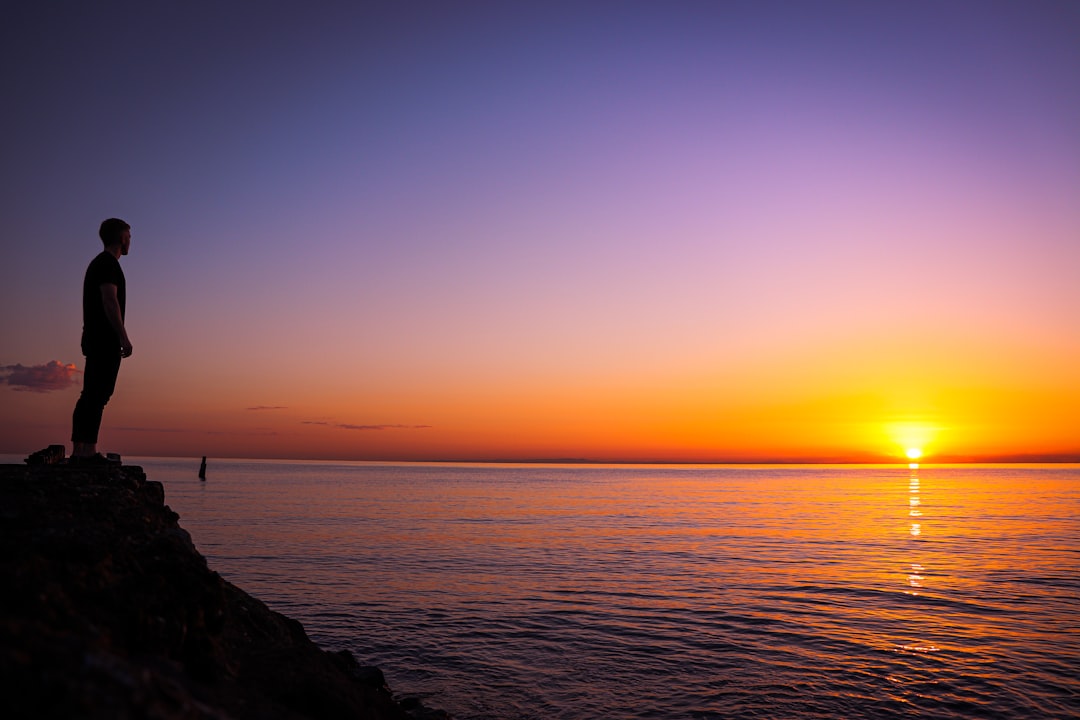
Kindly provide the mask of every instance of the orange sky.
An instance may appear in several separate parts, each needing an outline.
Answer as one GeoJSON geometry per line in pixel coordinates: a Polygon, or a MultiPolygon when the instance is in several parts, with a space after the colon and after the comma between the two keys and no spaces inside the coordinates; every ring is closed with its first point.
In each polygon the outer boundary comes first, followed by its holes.
{"type": "Polygon", "coordinates": [[[134,347],[105,416],[100,449],[130,455],[407,459],[584,459],[648,461],[894,461],[915,443],[933,460],[1080,458],[1080,133],[1080,13],[1034,2],[968,16],[969,10],[853,13],[841,5],[784,13],[656,6],[605,18],[583,11],[509,10],[495,19],[367,15],[360,8],[268,16],[266,34],[249,34],[243,13],[227,9],[210,24],[183,7],[65,17],[29,9],[17,20],[13,139],[4,185],[9,243],[0,295],[0,452],[25,453],[67,439],[79,384],[80,283],[103,218],[118,215],[132,224],[132,251],[122,262],[128,281],[128,328],[134,347]],[[131,39],[121,53],[92,43],[98,26],[131,39]],[[126,108],[120,120],[80,110],[104,104],[126,108]]]}

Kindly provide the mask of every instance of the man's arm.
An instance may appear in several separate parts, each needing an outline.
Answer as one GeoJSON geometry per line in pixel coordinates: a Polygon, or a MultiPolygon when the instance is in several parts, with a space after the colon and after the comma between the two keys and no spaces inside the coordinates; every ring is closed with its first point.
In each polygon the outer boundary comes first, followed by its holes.
{"type": "Polygon", "coordinates": [[[133,349],[125,329],[117,294],[117,284],[105,283],[100,286],[105,313],[121,342],[121,357],[127,357],[131,356],[133,349]]]}

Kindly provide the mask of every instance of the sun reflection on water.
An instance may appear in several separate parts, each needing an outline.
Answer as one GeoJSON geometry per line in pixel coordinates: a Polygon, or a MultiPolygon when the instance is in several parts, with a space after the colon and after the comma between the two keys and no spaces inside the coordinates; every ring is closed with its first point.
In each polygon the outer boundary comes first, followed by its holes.
{"type": "MultiPolygon", "coordinates": [[[[916,467],[912,469],[909,484],[909,490],[910,494],[909,503],[909,516],[914,517],[918,517],[922,515],[919,509],[920,501],[919,495],[920,489],[920,481],[917,476],[916,467]]],[[[921,522],[911,521],[910,533],[913,537],[917,537],[921,535],[921,522]]]]}
{"type": "MultiPolygon", "coordinates": [[[[918,463],[912,463],[908,466],[910,470],[908,487],[909,495],[909,506],[908,513],[910,521],[909,534],[914,539],[921,539],[922,531],[922,516],[920,492],[921,486],[918,463]]],[[[920,596],[924,590],[924,582],[926,578],[926,569],[923,564],[913,559],[908,566],[906,574],[907,586],[904,591],[907,595],[916,597],[920,596]]],[[[917,642],[898,643],[895,647],[896,652],[923,654],[940,652],[940,647],[930,642],[917,642]]]]}
{"type": "MultiPolygon", "coordinates": [[[[909,484],[909,518],[911,518],[909,533],[914,538],[919,538],[922,533],[922,522],[918,519],[922,517],[920,493],[921,483],[918,474],[918,463],[912,463],[910,467],[909,484]]],[[[924,578],[923,574],[924,568],[922,564],[913,561],[910,565],[910,571],[907,576],[909,588],[908,594],[919,595],[918,589],[923,587],[922,582],[924,578]]]]}
{"type": "MultiPolygon", "coordinates": [[[[913,562],[910,565],[910,572],[907,577],[909,586],[913,588],[921,588],[924,577],[921,573],[923,572],[924,568],[921,564],[913,562]]],[[[917,592],[912,592],[911,594],[917,595],[917,592]]]]}

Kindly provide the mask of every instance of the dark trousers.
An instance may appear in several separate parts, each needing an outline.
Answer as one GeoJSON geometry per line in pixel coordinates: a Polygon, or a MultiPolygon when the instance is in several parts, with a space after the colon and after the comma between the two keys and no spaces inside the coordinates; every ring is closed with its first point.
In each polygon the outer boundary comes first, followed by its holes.
{"type": "Polygon", "coordinates": [[[114,355],[90,355],[86,357],[83,389],[74,409],[72,423],[72,441],[82,443],[97,443],[104,408],[114,391],[121,360],[119,352],[114,355]]]}

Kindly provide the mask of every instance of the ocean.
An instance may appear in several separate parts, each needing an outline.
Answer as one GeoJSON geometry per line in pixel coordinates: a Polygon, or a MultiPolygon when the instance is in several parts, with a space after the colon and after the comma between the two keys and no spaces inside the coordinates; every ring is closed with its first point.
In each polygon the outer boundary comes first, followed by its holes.
{"type": "Polygon", "coordinates": [[[165,486],[166,499],[214,570],[275,609],[302,622],[312,639],[329,649],[349,649],[362,664],[379,665],[397,694],[416,696],[462,720],[641,718],[1080,718],[1080,465],[948,466],[649,466],[409,464],[210,460],[206,483],[197,478],[199,459],[131,458],[165,486]]]}

